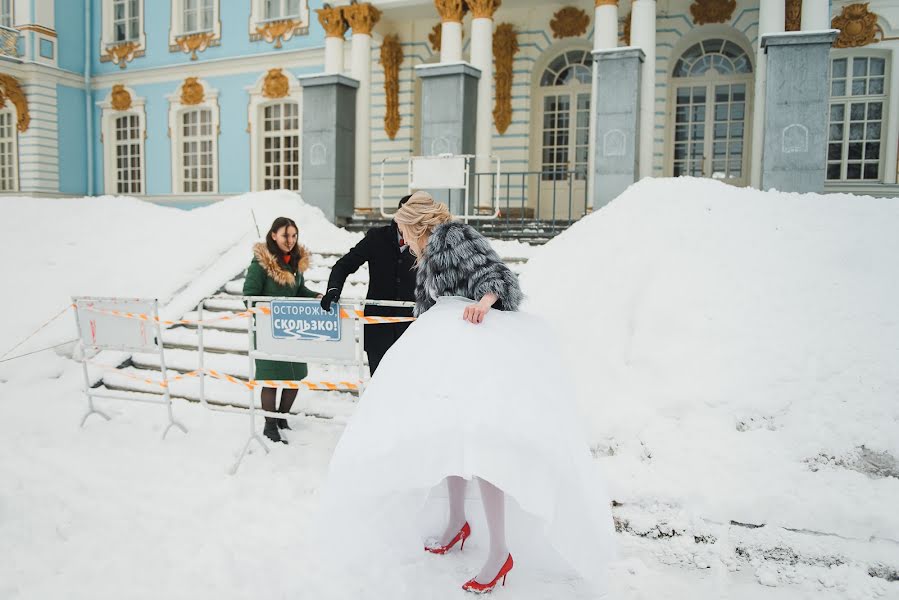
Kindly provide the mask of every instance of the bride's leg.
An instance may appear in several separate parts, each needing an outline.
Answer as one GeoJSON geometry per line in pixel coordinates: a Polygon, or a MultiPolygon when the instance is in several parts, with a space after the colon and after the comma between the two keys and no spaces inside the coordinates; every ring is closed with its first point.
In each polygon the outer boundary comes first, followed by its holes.
{"type": "Polygon", "coordinates": [[[474,579],[479,583],[489,583],[497,574],[509,555],[505,535],[505,499],[504,492],[484,479],[477,478],[480,490],[490,537],[489,553],[486,561],[481,571],[474,579]]]}
{"type": "Polygon", "coordinates": [[[464,504],[467,485],[467,481],[463,478],[458,476],[450,476],[446,478],[449,497],[449,516],[447,528],[439,539],[439,543],[444,546],[457,535],[466,521],[464,504]]]}

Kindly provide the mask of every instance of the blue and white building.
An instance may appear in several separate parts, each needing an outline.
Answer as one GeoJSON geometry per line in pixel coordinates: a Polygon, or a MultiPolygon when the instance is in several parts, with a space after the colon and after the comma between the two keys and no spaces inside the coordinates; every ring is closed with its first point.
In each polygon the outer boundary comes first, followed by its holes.
{"type": "MultiPolygon", "coordinates": [[[[766,55],[762,37],[839,29],[829,56],[824,139],[811,138],[811,151],[823,153],[823,190],[893,195],[899,192],[899,4],[892,0],[859,3],[843,0],[379,0],[331,7],[316,0],[0,0],[0,193],[47,195],[125,194],[154,199],[209,200],[254,190],[302,188],[303,76],[340,72],[358,81],[356,117],[355,205],[359,213],[371,209],[378,191],[383,157],[437,153],[440,148],[421,148],[422,119],[420,66],[463,61],[478,69],[477,153],[502,158],[505,194],[532,216],[552,216],[547,197],[561,198],[581,212],[601,203],[609,148],[596,148],[597,131],[603,131],[596,60],[626,47],[640,50],[639,109],[632,141],[634,177],[690,175],[717,178],[736,185],[764,186],[764,155],[775,135],[783,135],[784,150],[802,151],[785,132],[766,131],[766,55]]],[[[385,191],[397,197],[407,188],[404,164],[386,165],[385,191]]]]}

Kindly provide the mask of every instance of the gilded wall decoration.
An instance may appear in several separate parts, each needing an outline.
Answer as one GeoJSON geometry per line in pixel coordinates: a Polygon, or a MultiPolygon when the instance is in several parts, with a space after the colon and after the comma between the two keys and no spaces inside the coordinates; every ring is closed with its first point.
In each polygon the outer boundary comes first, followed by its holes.
{"type": "Polygon", "coordinates": [[[30,116],[27,98],[17,79],[8,75],[0,74],[0,108],[4,107],[7,99],[15,106],[17,114],[17,130],[23,133],[28,130],[30,122],[30,116]]]}
{"type": "Polygon", "coordinates": [[[111,46],[106,49],[105,62],[111,61],[122,69],[126,68],[127,63],[133,60],[140,53],[138,52],[140,45],[136,42],[125,42],[117,45],[111,46]]]}
{"type": "Polygon", "coordinates": [[[468,10],[467,4],[462,0],[434,0],[435,6],[441,18],[442,22],[456,22],[461,23],[464,15],[468,10]]]}
{"type": "Polygon", "coordinates": [[[274,43],[275,48],[282,48],[282,41],[290,41],[302,24],[301,21],[293,19],[282,19],[284,20],[270,21],[257,27],[256,31],[260,38],[269,43],[274,43]]]}
{"type": "Polygon", "coordinates": [[[467,8],[471,11],[473,18],[488,18],[492,19],[496,10],[500,7],[502,0],[465,0],[467,8]]]}
{"type": "Polygon", "coordinates": [[[273,68],[268,71],[263,84],[263,96],[272,99],[282,98],[289,95],[290,84],[288,79],[281,68],[273,68]]]}
{"type": "Polygon", "coordinates": [[[203,32],[181,36],[175,39],[177,48],[186,54],[191,54],[191,60],[197,60],[197,53],[205,50],[212,44],[215,36],[215,32],[203,32]]]}
{"type": "Polygon", "coordinates": [[[623,28],[622,41],[624,46],[630,46],[631,40],[631,28],[632,12],[629,12],[624,19],[623,28]]]}
{"type": "Polygon", "coordinates": [[[185,105],[196,105],[202,103],[205,98],[205,92],[203,86],[199,82],[197,77],[187,77],[181,87],[181,103],[185,105]]]}
{"type": "Polygon", "coordinates": [[[348,28],[348,24],[344,16],[342,7],[332,7],[326,4],[324,8],[315,10],[319,21],[326,33],[326,37],[330,37],[343,38],[348,28]]]}
{"type": "Polygon", "coordinates": [[[364,34],[371,35],[373,28],[379,21],[382,15],[381,11],[371,4],[366,3],[364,4],[353,4],[343,7],[343,14],[354,34],[364,34]]]}
{"type": "Polygon", "coordinates": [[[833,45],[836,48],[849,48],[860,47],[880,41],[876,38],[883,39],[884,33],[878,22],[878,15],[868,10],[869,2],[848,5],[843,7],[841,14],[832,19],[832,27],[841,31],[833,45]]]}
{"type": "Polygon", "coordinates": [[[519,52],[519,45],[517,39],[517,34],[512,24],[504,23],[498,26],[495,32],[493,41],[495,92],[495,106],[493,112],[494,122],[497,130],[500,134],[504,134],[511,123],[512,117],[512,100],[513,66],[514,55],[519,52]]]}
{"type": "Polygon", "coordinates": [[[115,84],[112,89],[111,94],[111,104],[114,109],[118,111],[122,111],[129,110],[132,106],[132,98],[130,92],[128,92],[122,84],[115,84]]]}
{"type": "Polygon", "coordinates": [[[550,22],[550,26],[553,32],[553,37],[560,39],[570,37],[578,37],[585,34],[590,23],[590,19],[586,12],[578,8],[569,6],[561,9],[554,14],[553,18],[550,22]]]}
{"type": "Polygon", "coordinates": [[[802,0],[786,0],[785,11],[785,31],[800,31],[801,27],[801,18],[802,0]]]}
{"type": "Polygon", "coordinates": [[[724,23],[730,20],[736,8],[736,0],[694,0],[690,7],[690,11],[694,22],[697,25],[724,23]]]}
{"type": "Polygon", "coordinates": [[[385,37],[380,49],[380,64],[384,67],[385,79],[384,86],[386,98],[386,111],[384,119],[384,125],[385,131],[391,140],[395,139],[401,123],[401,119],[399,111],[399,74],[400,66],[404,60],[403,51],[398,35],[393,34],[385,37]]]}

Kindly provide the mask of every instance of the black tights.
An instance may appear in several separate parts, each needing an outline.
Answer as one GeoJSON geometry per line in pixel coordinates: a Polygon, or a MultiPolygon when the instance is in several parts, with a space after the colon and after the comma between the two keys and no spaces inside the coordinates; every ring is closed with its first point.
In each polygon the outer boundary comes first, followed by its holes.
{"type": "MultiPolygon", "coordinates": [[[[261,401],[263,410],[269,412],[289,413],[292,406],[297,396],[298,390],[294,389],[282,389],[280,406],[276,409],[276,401],[277,389],[265,387],[261,393],[261,401]]],[[[273,417],[266,417],[267,422],[273,417]]]]}

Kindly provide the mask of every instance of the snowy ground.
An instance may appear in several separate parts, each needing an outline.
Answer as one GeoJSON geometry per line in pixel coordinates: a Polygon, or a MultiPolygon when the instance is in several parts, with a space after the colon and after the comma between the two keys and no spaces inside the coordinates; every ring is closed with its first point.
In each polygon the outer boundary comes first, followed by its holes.
{"type": "MultiPolygon", "coordinates": [[[[899,204],[867,197],[765,194],[696,180],[647,180],[532,255],[522,280],[532,310],[554,318],[570,349],[590,443],[615,495],[621,559],[611,566],[612,597],[626,599],[899,598],[899,476],[895,457],[899,456],[899,261],[899,204]]],[[[166,417],[159,406],[106,402],[113,421],[92,420],[78,429],[84,408],[79,367],[67,357],[47,352],[0,365],[0,600],[59,598],[332,598],[331,587],[312,568],[316,551],[304,543],[331,451],[343,428],[343,419],[295,419],[289,446],[251,454],[235,477],[225,474],[248,433],[245,417],[209,413],[195,404],[178,402],[175,412],[191,431],[160,440],[166,417]]],[[[122,199],[76,201],[0,200],[6,218],[0,226],[0,276],[29,295],[0,298],[0,353],[7,349],[78,294],[156,295],[167,302],[167,314],[178,316],[245,266],[255,234],[248,208],[254,207],[262,229],[281,212],[298,219],[301,240],[317,251],[345,251],[359,236],[335,229],[289,193],[249,196],[186,213],[122,199]]],[[[462,555],[427,557],[397,578],[393,598],[462,598],[458,586],[477,570],[484,549],[474,537],[462,555]]],[[[497,595],[523,600],[594,597],[564,566],[521,561],[497,595]]],[[[28,350],[75,337],[69,315],[21,349],[28,350]]],[[[358,579],[358,598],[376,597],[376,584],[358,579]]],[[[354,400],[341,394],[350,415],[354,400]]]]}

